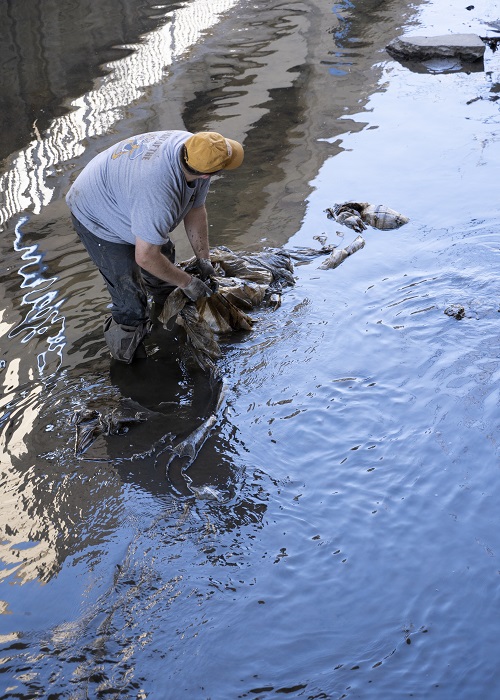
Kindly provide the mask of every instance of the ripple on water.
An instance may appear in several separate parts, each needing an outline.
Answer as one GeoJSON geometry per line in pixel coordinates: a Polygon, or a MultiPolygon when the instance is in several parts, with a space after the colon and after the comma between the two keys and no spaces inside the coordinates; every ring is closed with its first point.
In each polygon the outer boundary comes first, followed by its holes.
{"type": "MultiPolygon", "coordinates": [[[[286,649],[287,671],[276,671],[283,656],[265,644],[265,654],[240,665],[241,677],[257,676],[263,683],[245,687],[273,696],[279,688],[302,684],[319,692],[355,695],[372,683],[379,697],[398,697],[402,691],[423,698],[436,691],[460,695],[460,678],[479,677],[481,662],[468,646],[478,624],[489,626],[485,636],[490,640],[494,632],[488,622],[488,608],[497,598],[495,507],[498,501],[496,482],[492,477],[492,453],[498,453],[495,413],[498,403],[497,313],[494,291],[496,282],[475,268],[429,265],[425,270],[378,279],[365,287],[369,304],[354,305],[345,289],[324,291],[324,301],[307,290],[308,312],[280,328],[279,316],[274,316],[275,329],[261,343],[258,332],[238,349],[234,370],[235,415],[250,462],[279,479],[279,498],[271,499],[266,515],[265,541],[271,545],[267,560],[276,572],[258,573],[255,608],[251,599],[226,632],[232,640],[243,623],[247,639],[277,634],[276,649],[286,649]],[[445,305],[459,300],[467,309],[464,321],[455,321],[444,314],[445,305]],[[463,658],[463,667],[455,674],[448,670],[450,659],[463,658]],[[325,625],[323,645],[306,642],[325,625]],[[472,593],[480,580],[485,592],[484,600],[472,593]],[[365,326],[373,333],[368,346],[363,340],[365,326]],[[261,399],[264,376],[269,387],[266,400],[261,399]]],[[[487,676],[493,674],[493,656],[488,650],[483,660],[487,676]]]]}

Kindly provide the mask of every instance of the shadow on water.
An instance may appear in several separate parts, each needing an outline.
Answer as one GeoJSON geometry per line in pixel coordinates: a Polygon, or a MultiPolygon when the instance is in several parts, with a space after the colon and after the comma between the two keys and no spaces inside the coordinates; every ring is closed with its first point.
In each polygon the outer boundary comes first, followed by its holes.
{"type": "Polygon", "coordinates": [[[2,466],[2,582],[12,584],[0,621],[3,677],[12,679],[2,689],[2,697],[33,697],[56,697],[68,697],[68,688],[80,689],[88,697],[139,697],[143,683],[149,681],[134,669],[145,652],[153,667],[183,635],[191,636],[207,619],[198,619],[200,607],[234,587],[233,568],[248,548],[245,539],[261,528],[270,495],[265,485],[269,477],[246,469],[240,455],[245,451],[225,405],[199,456],[189,468],[191,484],[215,486],[220,498],[212,501],[194,498],[182,485],[182,477],[177,471],[168,480],[162,459],[169,439],[176,443],[216,409],[213,385],[204,374],[187,370],[179,358],[172,337],[170,346],[156,334],[149,339],[150,350],[161,340],[151,358],[127,367],[102,358],[79,363],[79,378],[64,370],[26,385],[26,403],[17,420],[13,409],[2,429],[3,453],[10,461],[2,466]],[[123,435],[100,436],[81,457],[74,456],[74,429],[69,420],[73,411],[81,406],[103,410],[122,404],[145,411],[148,419],[123,435]],[[22,620],[26,614],[31,616],[29,626],[22,620]]]}

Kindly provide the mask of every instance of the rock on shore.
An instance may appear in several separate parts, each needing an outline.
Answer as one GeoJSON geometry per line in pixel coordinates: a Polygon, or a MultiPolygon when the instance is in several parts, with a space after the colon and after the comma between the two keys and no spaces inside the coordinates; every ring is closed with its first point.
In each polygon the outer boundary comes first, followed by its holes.
{"type": "Polygon", "coordinates": [[[473,62],[483,58],[485,51],[485,43],[475,34],[452,34],[432,37],[422,36],[401,36],[391,41],[385,48],[388,52],[398,58],[418,60],[425,60],[438,57],[442,58],[455,57],[465,61],[473,62]]]}

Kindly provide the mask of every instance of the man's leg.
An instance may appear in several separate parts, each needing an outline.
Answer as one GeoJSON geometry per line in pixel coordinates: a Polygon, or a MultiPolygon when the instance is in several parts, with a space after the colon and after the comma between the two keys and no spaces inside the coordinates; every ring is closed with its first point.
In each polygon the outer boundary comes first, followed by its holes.
{"type": "Polygon", "coordinates": [[[112,243],[99,238],[86,229],[76,218],[72,217],[74,227],[89,255],[99,270],[104,279],[112,300],[112,315],[104,321],[104,336],[113,358],[129,363],[136,357],[146,356],[142,341],[149,329],[149,321],[146,292],[140,269],[135,260],[135,247],[129,244],[112,243]]]}

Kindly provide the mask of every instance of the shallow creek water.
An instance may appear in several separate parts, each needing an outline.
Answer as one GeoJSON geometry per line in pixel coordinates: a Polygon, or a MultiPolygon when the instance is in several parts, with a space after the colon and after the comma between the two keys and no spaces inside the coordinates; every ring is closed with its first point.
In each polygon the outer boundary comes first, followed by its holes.
{"type": "MultiPolygon", "coordinates": [[[[498,457],[500,287],[497,271],[500,247],[498,193],[500,160],[499,55],[487,48],[483,70],[464,71],[436,62],[417,69],[391,59],[383,47],[400,33],[494,32],[485,23],[499,20],[499,4],[479,0],[471,11],[448,0],[420,3],[360,1],[338,3],[219,0],[140,5],[127,0],[99,4],[48,2],[23,13],[14,1],[3,5],[10,39],[2,50],[6,126],[2,142],[0,369],[1,398],[0,551],[0,698],[152,698],[216,700],[291,698],[497,698],[499,678],[497,654],[500,566],[498,457]],[[92,156],[125,134],[161,128],[217,129],[244,142],[247,156],[241,170],[214,179],[208,202],[212,243],[244,250],[273,245],[317,247],[316,235],[325,234],[330,242],[350,242],[356,234],[326,218],[325,208],[349,199],[389,205],[411,218],[399,231],[365,231],[366,246],[334,270],[318,271],[319,259],[296,267],[296,282],[278,311],[258,310],[255,329],[226,343],[220,366],[226,388],[216,424],[189,472],[193,485],[217,488],[219,500],[196,499],[183,489],[178,470],[165,475],[166,445],[189,434],[214,410],[215,394],[205,375],[185,369],[172,336],[156,329],[148,342],[150,359],[127,368],[111,363],[100,332],[108,301],[98,276],[72,232],[63,197],[71,180],[92,156]],[[99,437],[84,455],[75,458],[72,412],[82,406],[143,410],[148,418],[123,436],[99,437]],[[466,316],[460,321],[443,313],[450,304],[462,304],[466,316]]],[[[180,258],[190,253],[179,231],[175,233],[180,258]]]]}

